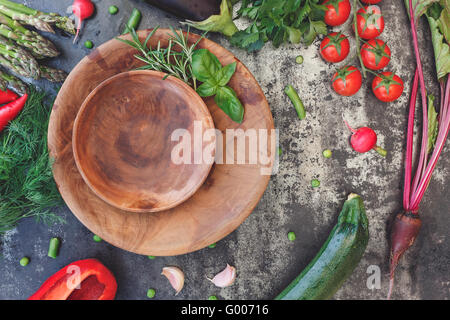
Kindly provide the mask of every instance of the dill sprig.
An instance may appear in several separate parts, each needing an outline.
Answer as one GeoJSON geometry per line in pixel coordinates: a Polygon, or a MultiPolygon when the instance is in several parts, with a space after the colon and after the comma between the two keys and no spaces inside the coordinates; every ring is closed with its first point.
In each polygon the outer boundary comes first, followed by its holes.
{"type": "Polygon", "coordinates": [[[53,212],[56,207],[64,204],[55,184],[51,168],[52,163],[49,157],[47,142],[47,133],[51,104],[45,92],[30,88],[28,100],[21,113],[0,134],[0,234],[15,227],[20,220],[27,217],[34,217],[47,223],[59,222],[64,220],[53,212]]]}
{"type": "Polygon", "coordinates": [[[195,43],[191,44],[188,41],[190,33],[189,27],[185,35],[182,31],[176,31],[171,27],[171,34],[166,48],[161,48],[161,42],[159,41],[155,49],[149,46],[149,41],[158,29],[158,26],[149,33],[144,42],[140,41],[139,37],[134,29],[131,30],[132,41],[119,38],[116,39],[123,42],[140,51],[140,55],[135,55],[136,58],[145,63],[145,65],[137,69],[142,70],[154,70],[164,72],[181,80],[193,87],[196,91],[197,86],[197,82],[192,70],[192,57],[197,46],[200,41],[204,36],[203,34],[195,43]]]}

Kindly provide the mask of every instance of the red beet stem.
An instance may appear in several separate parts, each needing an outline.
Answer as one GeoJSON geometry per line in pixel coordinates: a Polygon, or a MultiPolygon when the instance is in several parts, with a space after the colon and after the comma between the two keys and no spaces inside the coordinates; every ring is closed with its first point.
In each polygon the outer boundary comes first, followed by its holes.
{"type": "Polygon", "coordinates": [[[401,212],[395,217],[392,228],[391,233],[391,242],[390,265],[390,282],[388,295],[388,299],[390,299],[392,294],[394,282],[394,274],[399,261],[399,260],[407,249],[412,246],[419,232],[421,225],[421,219],[417,213],[407,212],[401,212]]]}

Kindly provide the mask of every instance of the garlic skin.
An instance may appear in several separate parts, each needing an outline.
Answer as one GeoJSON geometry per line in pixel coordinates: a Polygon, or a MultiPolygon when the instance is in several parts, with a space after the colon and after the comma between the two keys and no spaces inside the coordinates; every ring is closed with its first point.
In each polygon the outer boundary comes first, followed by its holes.
{"type": "Polygon", "coordinates": [[[236,278],[236,268],[227,264],[226,268],[211,279],[207,278],[211,282],[218,287],[223,288],[227,287],[232,285],[236,278]]]}
{"type": "Polygon", "coordinates": [[[176,292],[175,296],[176,295],[181,291],[184,285],[184,283],[185,277],[183,272],[180,268],[171,266],[172,267],[163,267],[161,275],[164,275],[169,281],[171,285],[175,290],[176,292]]]}

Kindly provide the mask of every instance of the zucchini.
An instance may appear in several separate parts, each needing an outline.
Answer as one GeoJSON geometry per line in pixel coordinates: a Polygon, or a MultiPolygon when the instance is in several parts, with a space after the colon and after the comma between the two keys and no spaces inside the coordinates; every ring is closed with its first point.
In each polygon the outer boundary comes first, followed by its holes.
{"type": "Polygon", "coordinates": [[[278,300],[324,300],[332,298],[335,293],[351,274],[358,264],[364,253],[369,239],[368,222],[363,202],[359,195],[351,193],[345,202],[341,212],[338,218],[338,222],[331,232],[327,240],[322,247],[319,252],[306,268],[275,299],[278,300]]]}

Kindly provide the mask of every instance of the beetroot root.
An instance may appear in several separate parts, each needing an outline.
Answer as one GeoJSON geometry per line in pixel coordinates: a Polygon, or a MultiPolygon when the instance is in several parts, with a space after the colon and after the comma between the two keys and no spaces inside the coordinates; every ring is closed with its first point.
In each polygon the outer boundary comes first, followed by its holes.
{"type": "Polygon", "coordinates": [[[405,252],[408,248],[412,246],[419,232],[422,223],[420,218],[417,213],[407,212],[401,212],[395,217],[392,228],[391,233],[391,240],[390,263],[390,282],[389,286],[388,299],[391,297],[394,283],[394,276],[395,270],[401,257],[405,252]]]}

